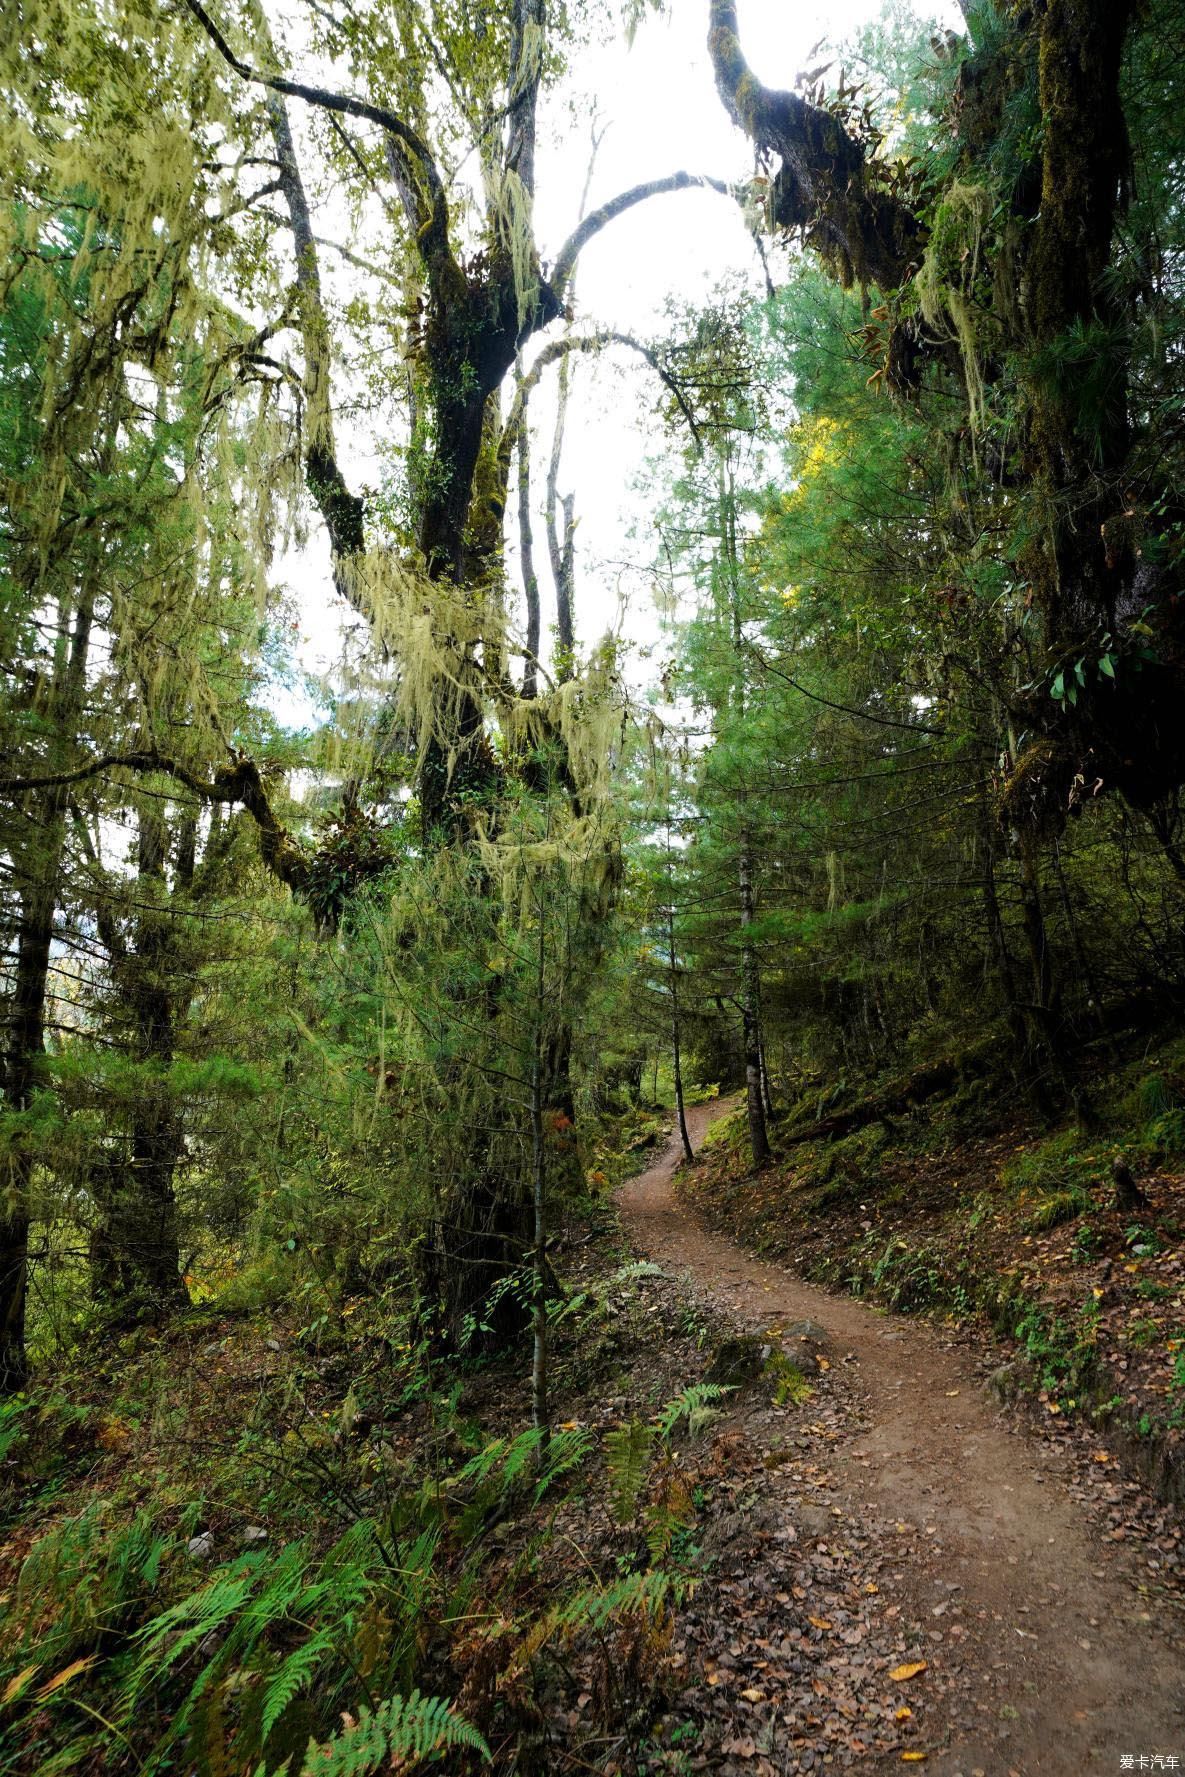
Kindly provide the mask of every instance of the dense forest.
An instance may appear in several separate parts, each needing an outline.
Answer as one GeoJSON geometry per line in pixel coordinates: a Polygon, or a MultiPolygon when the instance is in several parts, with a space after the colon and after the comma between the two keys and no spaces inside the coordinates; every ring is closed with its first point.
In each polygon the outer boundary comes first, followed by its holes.
{"type": "MultiPolygon", "coordinates": [[[[1162,1618],[1179,1610],[1185,1411],[1185,15],[1174,0],[962,0],[958,15],[856,8],[764,81],[745,54],[768,6],[692,0],[9,0],[0,23],[0,909],[4,1035],[0,1077],[0,1770],[266,1777],[407,1770],[788,1772],[932,1757],[943,1772],[1095,1769],[1070,1742],[1039,1763],[1036,1718],[978,1756],[950,1693],[902,1690],[940,1662],[886,1573],[851,1581],[872,1626],[827,1599],[844,1556],[786,1555],[746,1690],[719,1526],[791,1475],[784,1451],[843,1448],[864,1322],[828,1321],[826,1287],[929,1317],[1005,1376],[1018,1476],[1038,1427],[1107,1494],[1111,1539],[1145,1535],[1162,1618]],[[744,177],[704,165],[608,186],[602,160],[617,98],[584,77],[674,41],[692,11],[702,84],[677,99],[729,131],[744,177]],[[715,1288],[723,1245],[681,1248],[635,1208],[673,1172],[683,1225],[715,1226],[815,1281],[797,1345],[715,1288]],[[653,216],[703,247],[705,281],[632,328],[583,300],[592,255],[626,275],[653,216]],[[638,476],[584,447],[604,402],[646,455],[638,476]],[[584,519],[607,482],[641,515],[625,540],[584,519]],[[839,1620],[845,1648],[884,1646],[859,1682],[825,1650],[839,1620]],[[685,1639],[727,1622],[721,1671],[685,1639]],[[606,620],[627,552],[631,614],[606,620]],[[308,631],[330,638],[333,668],[311,668],[308,631]]],[[[1129,1754],[1182,1755],[1138,1690],[1123,1728],[1095,1725],[1100,1772],[1129,1754]]],[[[1152,1631],[1100,1598],[1094,1617],[1126,1624],[1110,1687],[1153,1682],[1152,1631]]]]}

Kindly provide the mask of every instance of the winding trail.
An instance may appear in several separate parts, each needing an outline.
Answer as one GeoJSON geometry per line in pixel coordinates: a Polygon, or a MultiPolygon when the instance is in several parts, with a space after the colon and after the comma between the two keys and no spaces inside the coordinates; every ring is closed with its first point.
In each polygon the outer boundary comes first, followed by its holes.
{"type": "MultiPolygon", "coordinates": [[[[844,1512],[864,1525],[922,1513],[928,1538],[929,1571],[908,1576],[915,1595],[957,1589],[966,1619],[977,1626],[974,1641],[946,1659],[976,1659],[1001,1714],[1011,1723],[1005,1743],[991,1727],[955,1726],[947,1748],[931,1754],[925,1768],[944,1777],[1068,1777],[1141,1768],[1185,1770],[1185,1662],[1175,1619],[1139,1593],[1068,1493],[1057,1456],[1008,1422],[978,1377],[972,1353],[945,1345],[934,1330],[810,1286],[780,1265],[763,1262],[694,1222],[676,1200],[672,1181],[681,1153],[676,1143],[651,1168],[625,1186],[621,1207],[636,1245],[664,1267],[691,1273],[699,1290],[749,1328],[808,1318],[821,1326],[863,1402],[862,1421],[834,1454],[844,1512]]],[[[696,1106],[687,1115],[693,1147],[727,1105],[696,1106]]]]}

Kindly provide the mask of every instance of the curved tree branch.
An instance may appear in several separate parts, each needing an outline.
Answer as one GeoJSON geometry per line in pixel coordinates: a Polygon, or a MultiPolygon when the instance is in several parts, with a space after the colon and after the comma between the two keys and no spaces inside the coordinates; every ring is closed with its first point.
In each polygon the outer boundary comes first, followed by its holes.
{"type": "Polygon", "coordinates": [[[719,94],[730,117],[751,139],[760,155],[776,153],[781,163],[771,186],[771,218],[778,226],[800,232],[844,285],[873,282],[890,291],[901,284],[924,243],[924,230],[916,213],[883,183],[865,145],[845,128],[839,117],[792,92],[769,89],[754,77],[739,42],[736,0],[709,0],[710,25],[708,43],[719,94]]]}
{"type": "Polygon", "coordinates": [[[584,246],[610,222],[630,209],[654,196],[685,189],[706,188],[729,197],[729,190],[724,182],[705,175],[696,175],[681,171],[672,175],[640,184],[620,194],[589,213],[573,232],[560,250],[550,281],[552,289],[561,305],[573,274],[577,259],[584,246]]]}

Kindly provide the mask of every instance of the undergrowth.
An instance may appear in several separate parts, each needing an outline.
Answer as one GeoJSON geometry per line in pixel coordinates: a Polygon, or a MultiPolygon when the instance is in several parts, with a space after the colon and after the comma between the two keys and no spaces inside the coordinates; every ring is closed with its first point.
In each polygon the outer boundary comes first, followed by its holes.
{"type": "MultiPolygon", "coordinates": [[[[114,1397],[74,1407],[17,1400],[0,1417],[11,1549],[23,1550],[2,1610],[0,1769],[40,1777],[131,1767],[151,1777],[183,1769],[201,1777],[313,1777],[440,1763],[459,1774],[538,1734],[542,1701],[576,1660],[605,1668],[592,1686],[612,1720],[644,1724],[675,1607],[688,1581],[682,1558],[697,1515],[676,1447],[708,1424],[723,1389],[691,1383],[652,1415],[599,1438],[580,1425],[490,1431],[465,1403],[482,1367],[445,1367],[376,1305],[353,1304],[343,1324],[288,1329],[280,1358],[259,1335],[276,1321],[223,1325],[194,1376],[184,1349],[146,1343],[114,1397]],[[626,1544],[604,1566],[554,1558],[552,1523],[557,1508],[603,1488],[626,1544]],[[86,1468],[70,1451],[89,1449],[86,1468]]],[[[628,1267],[556,1306],[560,1371],[599,1338],[629,1341],[655,1325],[636,1297],[647,1279],[628,1267]]]]}

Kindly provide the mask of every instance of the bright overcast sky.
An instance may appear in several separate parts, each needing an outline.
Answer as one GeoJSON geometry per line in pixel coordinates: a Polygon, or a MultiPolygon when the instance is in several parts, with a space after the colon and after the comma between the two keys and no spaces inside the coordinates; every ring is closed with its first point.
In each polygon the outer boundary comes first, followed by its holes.
{"type": "MultiPolygon", "coordinates": [[[[707,0],[672,0],[669,17],[647,20],[629,48],[623,40],[579,56],[572,91],[552,97],[543,120],[538,162],[537,235],[546,261],[574,227],[587,161],[592,112],[606,129],[590,195],[590,207],[644,180],[683,170],[734,182],[753,173],[752,145],[730,124],[716,92],[706,48],[707,0]]],[[[657,444],[650,413],[655,393],[652,373],[618,349],[575,359],[560,490],[575,493],[577,518],[577,632],[585,646],[613,627],[639,647],[655,641],[659,627],[645,572],[654,551],[637,477],[657,444]]],[[[578,265],[577,309],[581,323],[651,336],[660,330],[667,298],[695,302],[725,280],[749,279],[756,295],[763,285],[754,247],[735,203],[709,190],[687,190],[653,199],[610,224],[585,250],[578,265]]],[[[881,0],[841,0],[788,6],[784,0],[741,0],[741,38],[754,71],[769,86],[791,86],[818,40],[840,41],[881,10],[881,0]]],[[[279,572],[298,598],[304,635],[303,662],[311,672],[330,672],[338,650],[338,618],[330,595],[327,545],[317,534],[300,557],[285,557],[279,572]]],[[[555,369],[551,369],[534,403],[534,488],[538,513],[550,443],[555,369]]],[[[541,516],[536,516],[536,555],[543,596],[545,639],[554,611],[541,516]]],[[[342,453],[357,482],[366,478],[363,442],[342,432],[342,453]]],[[[508,571],[513,591],[518,586],[513,476],[508,519],[508,571]]],[[[300,719],[284,698],[283,719],[300,719]]],[[[924,8],[927,14],[949,10],[941,4],[924,8]]]]}

